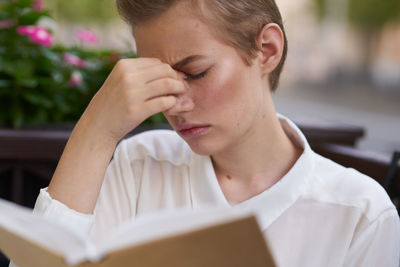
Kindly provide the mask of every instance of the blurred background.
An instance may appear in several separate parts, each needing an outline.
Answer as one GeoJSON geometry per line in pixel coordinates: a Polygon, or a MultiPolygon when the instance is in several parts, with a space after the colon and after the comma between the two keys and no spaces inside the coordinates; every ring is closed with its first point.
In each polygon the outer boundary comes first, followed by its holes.
{"type": "MultiPolygon", "coordinates": [[[[275,96],[278,111],[294,119],[309,121],[316,120],[354,124],[365,128],[365,136],[358,144],[359,148],[389,154],[400,148],[400,0],[296,0],[277,0],[282,13],[289,40],[289,54],[286,67],[283,74],[281,85],[275,96]]],[[[73,45],[75,41],[71,37],[77,29],[85,28],[93,31],[100,37],[97,46],[124,51],[135,48],[127,26],[119,18],[112,0],[71,0],[67,1],[47,0],[44,4],[51,10],[56,22],[55,38],[57,42],[73,45]]]]}
{"type": "Polygon", "coordinates": [[[400,149],[400,1],[396,0],[377,1],[373,0],[279,0],[289,37],[289,54],[281,88],[277,91],[276,100],[279,111],[293,118],[322,119],[326,121],[343,122],[365,127],[365,135],[358,144],[359,149],[377,151],[388,154],[400,149]]]}

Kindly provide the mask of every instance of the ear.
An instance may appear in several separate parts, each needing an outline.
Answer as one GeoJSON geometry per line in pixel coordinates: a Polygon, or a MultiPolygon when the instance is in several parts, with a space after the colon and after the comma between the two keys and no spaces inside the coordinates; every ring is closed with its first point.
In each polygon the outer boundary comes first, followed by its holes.
{"type": "Polygon", "coordinates": [[[259,51],[259,62],[262,69],[262,74],[267,75],[271,73],[278,65],[282,57],[284,46],[284,38],[283,33],[281,29],[276,23],[271,23],[264,26],[261,30],[256,40],[259,51]]]}

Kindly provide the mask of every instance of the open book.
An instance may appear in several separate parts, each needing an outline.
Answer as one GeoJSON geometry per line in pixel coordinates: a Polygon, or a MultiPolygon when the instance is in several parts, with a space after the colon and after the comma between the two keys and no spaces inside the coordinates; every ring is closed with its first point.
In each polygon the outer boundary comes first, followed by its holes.
{"type": "Polygon", "coordinates": [[[30,210],[0,199],[0,250],[20,267],[32,267],[77,266],[81,267],[98,266],[106,267],[125,266],[154,267],[158,266],[167,267],[243,267],[247,266],[258,267],[275,267],[273,260],[255,217],[249,213],[233,209],[210,209],[198,211],[181,211],[173,213],[166,213],[135,220],[123,224],[100,241],[95,243],[78,232],[34,214],[30,210]]]}

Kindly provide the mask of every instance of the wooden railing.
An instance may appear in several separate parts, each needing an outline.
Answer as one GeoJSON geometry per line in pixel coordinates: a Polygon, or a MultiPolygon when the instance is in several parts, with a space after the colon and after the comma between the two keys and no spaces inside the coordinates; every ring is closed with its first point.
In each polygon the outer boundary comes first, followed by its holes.
{"type": "MultiPolygon", "coordinates": [[[[70,134],[71,130],[14,130],[0,129],[0,197],[4,198],[29,207],[33,206],[40,188],[47,186],[50,180],[70,134]]],[[[355,147],[357,141],[364,135],[364,131],[361,127],[339,124],[297,121],[296,123],[306,136],[312,148],[317,152],[345,166],[352,167],[374,178],[383,185],[391,161],[390,157],[358,151],[355,147]]],[[[141,126],[129,135],[156,128],[170,128],[166,125],[154,126],[141,126]]],[[[399,193],[399,185],[396,181],[392,196],[397,198],[399,193]]],[[[395,178],[400,182],[399,173],[395,178]]]]}
{"type": "Polygon", "coordinates": [[[325,143],[327,144],[317,144],[313,149],[318,153],[346,167],[351,167],[373,178],[378,182],[386,189],[392,200],[399,210],[400,207],[400,164],[399,157],[400,153],[394,152],[391,156],[369,151],[361,151],[355,148],[341,145],[325,143]]]}

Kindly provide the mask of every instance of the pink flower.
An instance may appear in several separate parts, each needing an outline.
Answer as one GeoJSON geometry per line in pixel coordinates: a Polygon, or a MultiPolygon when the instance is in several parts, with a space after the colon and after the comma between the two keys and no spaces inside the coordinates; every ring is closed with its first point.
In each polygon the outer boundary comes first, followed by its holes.
{"type": "Polygon", "coordinates": [[[73,71],[69,80],[68,84],[72,87],[78,87],[83,84],[83,79],[82,74],[78,71],[73,71]]]}
{"type": "Polygon", "coordinates": [[[84,67],[86,66],[86,62],[77,56],[70,53],[64,53],[64,59],[67,63],[71,65],[80,67],[84,67]]]}
{"type": "Polygon", "coordinates": [[[86,43],[95,44],[98,42],[98,38],[96,34],[94,32],[87,30],[79,30],[76,32],[76,36],[81,42],[86,43]]]}
{"type": "Polygon", "coordinates": [[[35,11],[39,11],[43,10],[44,6],[43,1],[41,0],[35,0],[33,4],[33,8],[35,11]]]}
{"type": "Polygon", "coordinates": [[[22,35],[26,35],[28,36],[32,35],[35,31],[35,27],[37,26],[20,26],[17,28],[17,32],[22,35]]]}
{"type": "Polygon", "coordinates": [[[3,29],[10,28],[13,24],[12,20],[0,20],[0,29],[3,29]]]}
{"type": "Polygon", "coordinates": [[[46,47],[51,46],[53,42],[52,37],[50,33],[47,29],[43,28],[39,29],[37,29],[35,33],[31,36],[30,36],[32,41],[36,43],[40,44],[46,47]]]}
{"type": "Polygon", "coordinates": [[[39,44],[43,46],[47,47],[52,45],[53,41],[52,37],[49,31],[45,28],[40,26],[30,25],[28,26],[20,26],[16,29],[19,34],[28,36],[32,42],[39,44]]]}

